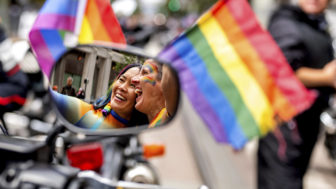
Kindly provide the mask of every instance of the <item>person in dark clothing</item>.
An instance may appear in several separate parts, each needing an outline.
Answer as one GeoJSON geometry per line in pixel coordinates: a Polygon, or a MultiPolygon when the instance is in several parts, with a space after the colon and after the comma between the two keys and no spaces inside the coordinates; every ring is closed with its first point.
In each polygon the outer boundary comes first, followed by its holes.
{"type": "Polygon", "coordinates": [[[77,93],[76,97],[80,99],[84,99],[85,97],[85,93],[84,89],[80,88],[79,89],[77,93]]]}
{"type": "Polygon", "coordinates": [[[68,77],[67,80],[67,85],[62,88],[61,94],[64,94],[70,96],[76,96],[75,90],[72,86],[73,79],[71,78],[73,77],[68,77]]]}
{"type": "MultiPolygon", "coordinates": [[[[20,108],[24,105],[28,91],[29,80],[26,74],[21,71],[19,64],[19,56],[17,53],[17,46],[15,46],[13,41],[9,38],[7,38],[4,28],[0,22],[0,116],[6,112],[14,111],[20,108]]],[[[22,47],[27,51],[29,46],[22,47]]],[[[24,50],[20,49],[24,54],[24,50]]]]}
{"type": "Polygon", "coordinates": [[[283,5],[272,15],[268,28],[271,34],[283,52],[286,58],[298,78],[308,89],[316,91],[317,97],[313,105],[307,110],[297,116],[292,120],[283,124],[272,133],[259,140],[257,174],[258,179],[257,182],[259,189],[274,189],[278,188],[295,189],[303,188],[303,178],[307,170],[313,149],[318,137],[320,121],[320,114],[328,105],[329,96],[335,92],[336,76],[336,62],[333,56],[332,40],[327,30],[328,26],[323,13],[328,5],[328,0],[317,0],[312,2],[308,0],[299,0],[298,6],[283,5]]]}

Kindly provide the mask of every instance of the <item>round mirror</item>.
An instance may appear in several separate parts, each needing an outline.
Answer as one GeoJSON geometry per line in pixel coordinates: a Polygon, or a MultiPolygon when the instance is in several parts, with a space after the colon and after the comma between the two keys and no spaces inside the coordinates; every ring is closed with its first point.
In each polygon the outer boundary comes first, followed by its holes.
{"type": "Polygon", "coordinates": [[[171,120],[176,113],[179,100],[179,81],[176,72],[169,65],[144,55],[133,49],[125,48],[124,49],[101,46],[85,45],[71,49],[61,57],[54,67],[50,79],[50,90],[51,98],[54,103],[59,115],[69,129],[76,132],[83,132],[89,134],[111,134],[124,133],[132,128],[140,129],[138,128],[153,128],[163,125],[171,120]]]}

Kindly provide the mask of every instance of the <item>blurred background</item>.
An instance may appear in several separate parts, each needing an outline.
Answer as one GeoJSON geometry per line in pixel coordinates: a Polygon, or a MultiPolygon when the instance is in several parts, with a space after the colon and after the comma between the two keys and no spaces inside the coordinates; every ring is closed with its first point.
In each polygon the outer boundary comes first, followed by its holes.
{"type": "MultiPolygon", "coordinates": [[[[197,188],[203,184],[207,185],[211,188],[238,188],[251,189],[255,188],[255,154],[257,146],[256,141],[252,141],[240,152],[233,151],[229,146],[222,144],[217,144],[190,105],[186,97],[182,94],[182,104],[176,119],[166,127],[145,132],[141,136],[144,143],[149,142],[162,143],[166,145],[166,154],[162,157],[150,160],[158,170],[162,185],[175,188],[197,188]]],[[[125,34],[128,44],[144,49],[149,55],[154,56],[167,44],[187,28],[191,26],[199,16],[209,8],[217,0],[111,0],[111,4],[125,34]]],[[[39,10],[43,4],[45,0],[0,0],[0,22],[4,27],[8,36],[15,38],[26,39],[39,10]]],[[[323,136],[321,136],[314,153],[311,166],[305,178],[305,189],[329,189],[336,188],[336,169],[335,165],[328,156],[323,144],[323,136]]],[[[271,12],[281,3],[292,3],[296,1],[284,0],[248,0],[262,25],[266,26],[271,12]]],[[[329,22],[331,35],[336,39],[336,1],[333,0],[327,13],[327,18],[329,22]]]]}
{"type": "MultiPolygon", "coordinates": [[[[136,46],[144,48],[150,53],[154,55],[165,45],[180,33],[190,26],[195,20],[213,4],[217,1],[215,0],[111,0],[111,4],[119,20],[127,39],[127,43],[136,46]]],[[[0,3],[0,19],[10,37],[17,37],[26,39],[29,31],[36,17],[38,12],[45,0],[2,0],[0,3]]],[[[248,0],[258,16],[260,22],[263,26],[267,25],[268,18],[273,9],[280,3],[296,2],[293,0],[270,0],[266,1],[260,0],[248,0]]],[[[336,5],[335,0],[333,0],[328,12],[331,17],[335,18],[335,13],[336,5]]],[[[336,19],[330,19],[330,22],[336,22],[336,19]]],[[[335,33],[335,29],[330,30],[335,33]]]]}

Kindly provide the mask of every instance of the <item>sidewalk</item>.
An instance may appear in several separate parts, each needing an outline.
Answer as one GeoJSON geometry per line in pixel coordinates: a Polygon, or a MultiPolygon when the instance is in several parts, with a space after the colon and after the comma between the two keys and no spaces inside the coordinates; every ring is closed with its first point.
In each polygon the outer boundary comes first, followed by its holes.
{"type": "Polygon", "coordinates": [[[326,149],[323,144],[324,140],[324,136],[322,135],[319,139],[319,140],[314,150],[312,158],[310,167],[305,177],[304,184],[305,189],[335,189],[336,187],[336,166],[334,166],[330,158],[328,157],[326,149]]]}

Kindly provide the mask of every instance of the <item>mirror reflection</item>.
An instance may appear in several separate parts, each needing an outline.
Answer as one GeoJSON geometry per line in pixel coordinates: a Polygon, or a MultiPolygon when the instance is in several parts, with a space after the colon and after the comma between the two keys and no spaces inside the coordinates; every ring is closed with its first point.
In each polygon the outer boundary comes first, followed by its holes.
{"type": "Polygon", "coordinates": [[[179,93],[178,79],[170,67],[155,60],[133,54],[98,46],[82,46],[71,50],[62,57],[54,67],[50,81],[51,90],[50,91],[52,99],[55,103],[61,115],[69,122],[77,127],[93,130],[116,128],[122,128],[146,125],[150,128],[158,126],[170,120],[174,115],[177,108],[179,93]]]}

